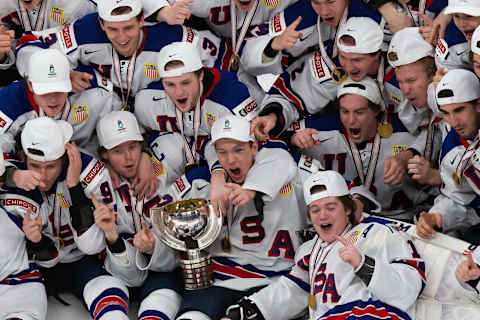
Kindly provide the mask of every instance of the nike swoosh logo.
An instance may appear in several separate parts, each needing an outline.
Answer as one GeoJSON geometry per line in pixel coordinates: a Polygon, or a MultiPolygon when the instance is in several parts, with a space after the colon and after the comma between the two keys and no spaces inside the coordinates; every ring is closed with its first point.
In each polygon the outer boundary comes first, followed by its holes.
{"type": "Polygon", "coordinates": [[[450,161],[451,165],[453,165],[455,161],[458,156],[458,155],[459,154],[455,155],[455,157],[450,161]]]}
{"type": "Polygon", "coordinates": [[[325,138],[327,139],[317,140],[321,143],[326,142],[327,141],[333,138],[325,138]]]}
{"type": "Polygon", "coordinates": [[[157,98],[159,97],[153,97],[152,100],[154,101],[158,101],[163,100],[167,97],[163,97],[157,98]]]}
{"type": "Polygon", "coordinates": [[[197,191],[200,191],[208,186],[208,184],[205,185],[201,187],[197,187],[197,191]]]}
{"type": "Polygon", "coordinates": [[[86,55],[94,53],[99,51],[100,50],[89,51],[85,50],[85,53],[86,55]]]}
{"type": "Polygon", "coordinates": [[[309,34],[304,37],[300,39],[300,42],[303,42],[304,41],[312,35],[312,33],[309,34]]]}
{"type": "Polygon", "coordinates": [[[32,146],[38,145],[40,143],[36,143],[32,142],[32,146]]]}

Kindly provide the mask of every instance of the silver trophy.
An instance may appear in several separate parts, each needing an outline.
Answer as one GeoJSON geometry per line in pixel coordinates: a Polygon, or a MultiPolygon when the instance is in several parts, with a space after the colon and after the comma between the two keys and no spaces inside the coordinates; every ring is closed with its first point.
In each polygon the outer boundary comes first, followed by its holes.
{"type": "Polygon", "coordinates": [[[182,252],[180,261],[184,276],[185,289],[192,290],[208,287],[213,284],[213,270],[211,264],[211,257],[204,249],[213,243],[221,231],[222,225],[222,215],[217,215],[214,210],[212,205],[207,203],[205,199],[190,199],[175,202],[160,208],[154,208],[150,209],[152,220],[152,224],[163,242],[172,248],[182,252]]]}

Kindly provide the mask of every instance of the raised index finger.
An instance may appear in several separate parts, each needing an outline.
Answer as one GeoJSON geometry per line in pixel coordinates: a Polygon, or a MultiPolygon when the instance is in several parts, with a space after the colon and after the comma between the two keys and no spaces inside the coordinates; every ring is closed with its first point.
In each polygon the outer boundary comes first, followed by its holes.
{"type": "Polygon", "coordinates": [[[95,208],[97,208],[101,206],[100,202],[97,200],[93,192],[90,192],[91,200],[94,205],[95,208]]]}
{"type": "Polygon", "coordinates": [[[287,29],[295,30],[302,20],[302,18],[300,15],[294,22],[287,27],[287,29]]]}
{"type": "Polygon", "coordinates": [[[340,242],[345,246],[348,247],[346,246],[350,246],[346,239],[342,237],[337,235],[336,238],[336,240],[340,242]]]}

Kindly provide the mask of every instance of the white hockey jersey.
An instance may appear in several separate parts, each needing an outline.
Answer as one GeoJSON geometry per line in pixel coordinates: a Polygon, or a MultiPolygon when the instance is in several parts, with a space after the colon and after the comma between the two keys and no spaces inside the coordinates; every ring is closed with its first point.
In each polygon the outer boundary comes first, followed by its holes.
{"type": "MultiPolygon", "coordinates": [[[[51,238],[54,242],[58,253],[53,259],[46,261],[34,261],[44,267],[51,267],[59,263],[70,263],[78,260],[86,254],[90,255],[98,253],[103,249],[90,239],[94,239],[102,232],[95,224],[82,234],[78,234],[72,225],[69,209],[72,202],[66,183],[66,168],[64,168],[56,183],[52,188],[53,192],[49,194],[37,191],[28,192],[18,189],[9,189],[0,194],[0,200],[6,210],[13,212],[22,217],[26,214],[27,208],[31,209],[33,213],[41,216],[43,224],[42,235],[51,238]]],[[[89,198],[91,191],[99,201],[106,203],[112,196],[112,187],[108,171],[102,162],[86,154],[81,153],[82,167],[79,180],[83,187],[85,195],[89,198]]],[[[26,164],[19,163],[18,167],[24,169],[26,164]]]]}
{"type": "Polygon", "coordinates": [[[314,288],[313,293],[316,303],[316,308],[309,308],[310,319],[336,319],[340,317],[354,317],[360,319],[382,318],[401,319],[414,319],[414,303],[425,286],[425,266],[411,239],[388,225],[389,221],[369,216],[343,236],[350,243],[361,253],[375,259],[375,267],[368,287],[356,274],[352,266],[341,259],[338,252],[344,245],[336,241],[330,247],[317,236],[300,247],[295,258],[295,264],[291,272],[269,286],[249,296],[257,305],[266,319],[288,319],[293,317],[306,307],[312,284],[314,288]],[[319,254],[316,261],[311,261],[313,247],[320,244],[322,250],[328,250],[325,255],[319,254]],[[309,274],[309,270],[314,276],[314,281],[309,274]]]}
{"type": "MultiPolygon", "coordinates": [[[[419,191],[414,180],[407,177],[402,185],[391,187],[385,184],[383,179],[384,173],[384,164],[385,160],[414,145],[418,148],[421,144],[416,141],[420,138],[409,133],[396,114],[392,114],[391,121],[394,133],[388,138],[381,138],[378,159],[375,169],[372,183],[370,190],[375,196],[383,209],[380,214],[394,218],[411,218],[414,212],[409,212],[418,204],[424,201],[427,197],[426,193],[419,191]]],[[[320,144],[302,152],[320,161],[326,170],[334,170],[343,175],[346,180],[352,181],[352,185],[361,185],[362,183],[354,162],[351,149],[348,142],[348,138],[341,123],[339,113],[333,112],[317,118],[306,119],[294,124],[294,130],[300,130],[306,127],[317,129],[320,133],[313,136],[320,144]]],[[[366,173],[370,162],[373,146],[373,141],[368,141],[363,149],[359,150],[363,173],[366,173]]]]}
{"type": "MultiPolygon", "coordinates": [[[[120,83],[127,83],[130,60],[123,60],[119,62],[119,75],[115,70],[112,46],[105,33],[101,28],[98,18],[98,14],[94,13],[65,26],[61,29],[51,29],[40,32],[26,33],[19,41],[17,45],[17,66],[21,74],[25,74],[28,69],[29,57],[37,50],[49,47],[56,48],[65,53],[71,64],[75,67],[80,64],[90,66],[112,81],[114,87],[121,97],[120,83]]],[[[212,66],[216,63],[217,59],[221,60],[225,51],[225,44],[209,31],[197,31],[178,25],[172,26],[165,23],[160,23],[155,25],[144,27],[141,45],[137,51],[128,105],[133,106],[133,100],[136,93],[141,89],[147,87],[150,83],[159,79],[159,72],[157,62],[158,52],[165,46],[173,42],[182,41],[194,43],[199,49],[202,61],[205,66],[212,66]]],[[[124,95],[127,91],[127,85],[123,84],[124,95]]]]}
{"type": "MultiPolygon", "coordinates": [[[[113,92],[112,83],[90,68],[83,67],[78,70],[83,70],[91,73],[94,77],[90,88],[78,94],[69,95],[64,110],[58,117],[70,123],[73,128],[73,132],[72,141],[76,142],[77,146],[84,151],[92,155],[96,155],[98,146],[98,143],[95,131],[97,121],[104,115],[111,111],[120,109],[121,103],[117,95],[113,92]]],[[[12,84],[0,91],[0,149],[4,152],[8,153],[15,152],[15,138],[19,135],[27,121],[43,114],[43,112],[33,98],[33,94],[27,87],[25,81],[19,81],[12,84]]]]}

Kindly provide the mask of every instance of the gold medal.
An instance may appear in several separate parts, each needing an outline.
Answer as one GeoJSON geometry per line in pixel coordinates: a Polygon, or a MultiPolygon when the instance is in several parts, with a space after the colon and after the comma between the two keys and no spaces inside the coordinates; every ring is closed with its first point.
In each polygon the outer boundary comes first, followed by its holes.
{"type": "Polygon", "coordinates": [[[452,179],[457,187],[458,187],[462,184],[461,177],[458,173],[459,172],[455,171],[452,174],[452,179]]]}
{"type": "Polygon", "coordinates": [[[382,138],[388,138],[392,135],[393,131],[392,125],[389,123],[380,123],[377,128],[377,130],[379,134],[382,138]]]}
{"type": "Polygon", "coordinates": [[[347,74],[343,68],[341,67],[336,67],[332,72],[331,74],[331,78],[334,83],[338,84],[342,84],[347,78],[347,74]]]}
{"type": "Polygon", "coordinates": [[[239,63],[240,59],[239,55],[235,53],[236,54],[233,54],[230,60],[229,69],[233,72],[237,72],[239,68],[239,63]]]}
{"type": "Polygon", "coordinates": [[[126,103],[122,105],[120,110],[123,111],[130,111],[130,106],[129,108],[128,103],[127,105],[126,103]]]}
{"type": "Polygon", "coordinates": [[[308,303],[309,307],[313,310],[316,310],[317,305],[316,304],[316,299],[315,295],[311,294],[309,294],[308,299],[308,303]]]}
{"type": "Polygon", "coordinates": [[[221,240],[221,244],[222,250],[226,253],[231,253],[232,249],[232,245],[230,241],[228,236],[227,236],[221,240]]]}

